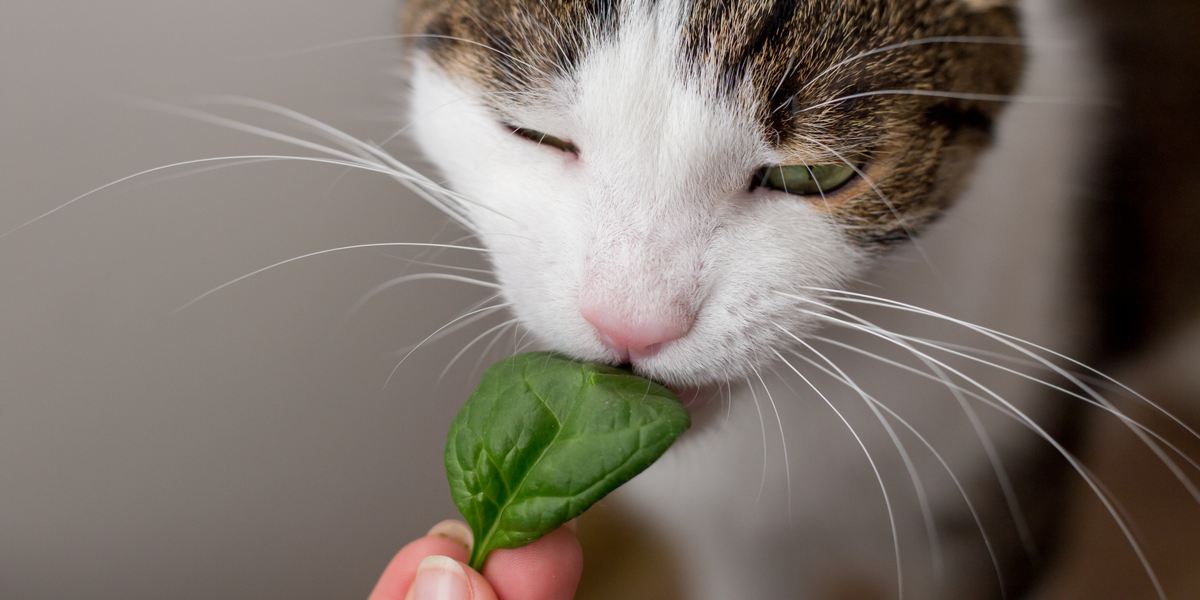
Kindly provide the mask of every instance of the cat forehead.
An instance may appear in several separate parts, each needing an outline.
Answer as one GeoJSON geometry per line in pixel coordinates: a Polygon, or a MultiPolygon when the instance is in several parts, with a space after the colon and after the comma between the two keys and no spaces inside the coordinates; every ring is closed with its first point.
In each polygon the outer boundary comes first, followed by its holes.
{"type": "Polygon", "coordinates": [[[678,75],[715,96],[727,96],[753,113],[766,135],[784,141],[806,123],[855,122],[861,130],[906,101],[901,97],[865,96],[816,107],[823,102],[887,88],[967,88],[976,93],[1002,92],[1011,87],[1020,67],[1020,52],[1013,47],[990,44],[938,44],[921,42],[945,38],[996,38],[1017,36],[1016,19],[1008,2],[992,0],[609,0],[415,0],[408,5],[407,30],[417,36],[425,52],[450,75],[471,80],[476,88],[488,91],[487,101],[500,111],[517,104],[545,99],[546,93],[572,83],[593,51],[647,30],[662,37],[656,51],[671,54],[678,75]],[[905,48],[873,54],[874,49],[910,44],[905,48]]]}

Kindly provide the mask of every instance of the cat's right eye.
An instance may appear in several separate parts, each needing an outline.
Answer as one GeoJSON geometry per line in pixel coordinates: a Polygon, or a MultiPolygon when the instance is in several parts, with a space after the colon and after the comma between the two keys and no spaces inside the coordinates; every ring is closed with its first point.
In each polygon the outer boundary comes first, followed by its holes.
{"type": "Polygon", "coordinates": [[[545,133],[530,129],[511,126],[506,126],[517,136],[534,143],[551,147],[563,152],[571,154],[579,154],[579,148],[569,141],[545,133]]]}
{"type": "Polygon", "coordinates": [[[851,182],[860,171],[850,165],[825,164],[823,165],[789,165],[765,167],[755,176],[754,186],[801,196],[825,195],[839,190],[851,182]]]}

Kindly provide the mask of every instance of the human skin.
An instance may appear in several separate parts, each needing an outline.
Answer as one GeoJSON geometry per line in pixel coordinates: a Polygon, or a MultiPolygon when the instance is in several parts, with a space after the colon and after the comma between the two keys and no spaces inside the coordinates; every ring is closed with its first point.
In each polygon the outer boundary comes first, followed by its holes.
{"type": "Polygon", "coordinates": [[[472,540],[470,529],[460,521],[445,521],[433,527],[427,535],[410,543],[400,550],[385,570],[368,600],[569,600],[573,597],[582,573],[582,549],[571,527],[564,527],[522,548],[495,551],[489,556],[481,574],[467,566],[472,540]]]}

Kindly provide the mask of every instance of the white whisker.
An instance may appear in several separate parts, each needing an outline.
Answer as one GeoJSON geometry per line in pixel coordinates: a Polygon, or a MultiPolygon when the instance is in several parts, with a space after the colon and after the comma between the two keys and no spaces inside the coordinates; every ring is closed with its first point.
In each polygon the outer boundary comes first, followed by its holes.
{"type": "MultiPolygon", "coordinates": [[[[1090,398],[1043,381],[1038,382],[1084,402],[1140,429],[1157,440],[1161,444],[1172,451],[1196,470],[1200,471],[1200,462],[1190,457],[1186,452],[1154,430],[1118,411],[1096,402],[1090,398]]],[[[917,376],[947,385],[950,389],[983,403],[991,402],[977,393],[956,384],[948,383],[944,380],[904,364],[839,341],[817,335],[809,335],[810,338],[854,352],[874,359],[917,376]]],[[[932,345],[930,341],[895,334],[902,339],[926,342],[926,345],[932,345]]]]}
{"type": "Polygon", "coordinates": [[[424,248],[435,247],[483,253],[487,253],[487,250],[480,248],[427,243],[384,243],[362,244],[329,249],[310,253],[281,261],[246,274],[213,288],[189,301],[173,311],[172,314],[176,314],[215,294],[246,280],[266,272],[307,259],[331,254],[369,248],[400,247],[419,247],[424,248]]]}
{"type": "Polygon", "coordinates": [[[135,179],[160,172],[188,166],[227,162],[242,164],[253,162],[288,161],[297,161],[342,166],[380,174],[393,175],[389,170],[362,164],[356,159],[352,161],[301,156],[279,155],[265,155],[238,155],[211,157],[182,161],[153,167],[118,179],[92,189],[0,234],[0,240],[39,222],[85,199],[135,179]]]}
{"type": "MultiPolygon", "coordinates": [[[[1006,586],[996,552],[984,525],[982,519],[961,482],[945,459],[925,436],[920,433],[916,428],[890,408],[869,394],[864,394],[865,398],[907,429],[910,433],[916,437],[935,458],[950,478],[963,500],[979,531],[995,572],[1000,589],[1002,598],[1007,598],[1006,586]]],[[[839,376],[828,368],[793,350],[791,354],[831,377],[854,389],[858,389],[850,379],[839,376]]]]}
{"type": "Polygon", "coordinates": [[[520,319],[514,318],[488,329],[467,343],[447,364],[440,373],[437,380],[441,382],[450,370],[462,357],[468,351],[487,336],[502,330],[518,322],[520,319]]]}
{"type": "Polygon", "coordinates": [[[801,94],[828,75],[841,68],[865,58],[894,51],[927,45],[954,44],[969,44],[1015,46],[1025,46],[1028,42],[1018,37],[966,36],[937,36],[910,40],[877,48],[860,53],[834,64],[815,75],[798,91],[796,95],[801,94]]]}
{"type": "Polygon", "coordinates": [[[421,281],[436,280],[462,283],[479,287],[500,290],[500,286],[494,283],[457,275],[441,273],[421,273],[406,275],[392,279],[378,285],[367,292],[347,311],[342,320],[343,324],[349,322],[351,318],[361,310],[377,296],[394,288],[413,281],[421,281]]]}
{"type": "Polygon", "coordinates": [[[760,504],[766,487],[768,471],[768,444],[765,420],[761,406],[751,381],[747,376],[744,380],[751,393],[752,399],[756,409],[760,425],[762,442],[762,473],[759,488],[755,500],[755,507],[760,504]]]}
{"type": "Polygon", "coordinates": [[[930,542],[935,576],[940,582],[944,577],[944,558],[941,545],[941,539],[938,534],[931,507],[924,484],[912,459],[904,444],[876,406],[868,398],[868,394],[828,357],[806,342],[778,324],[773,324],[782,332],[817,356],[848,382],[849,386],[861,397],[868,408],[880,423],[898,453],[914,487],[927,535],[930,542]]]}
{"type": "Polygon", "coordinates": [[[885,89],[852,94],[817,103],[798,110],[801,114],[836,104],[869,97],[886,96],[902,96],[925,97],[965,100],[969,101],[1002,103],[1010,102],[1030,104],[1068,105],[1072,106],[1087,105],[1099,105],[1103,103],[1093,99],[1041,96],[1028,96],[947,91],[914,89],[885,89]]]}
{"type": "Polygon", "coordinates": [[[468,229],[474,229],[464,210],[458,206],[433,196],[432,193],[450,194],[444,189],[425,177],[408,168],[406,172],[390,168],[381,162],[369,160],[368,154],[348,152],[283,133],[194,109],[152,101],[135,99],[130,102],[146,108],[177,115],[216,125],[237,131],[319,152],[348,161],[371,165],[390,175],[408,189],[468,229]]]}
{"type": "Polygon", "coordinates": [[[779,429],[785,471],[786,493],[788,520],[789,524],[793,522],[792,491],[790,460],[786,439],[786,435],[784,426],[779,409],[768,387],[759,370],[751,364],[751,369],[760,383],[766,395],[776,417],[779,429]]]}
{"type": "Polygon", "coordinates": [[[891,500],[882,476],[864,441],[841,412],[812,382],[791,363],[776,350],[772,349],[773,353],[811,388],[834,412],[853,436],[866,457],[880,488],[888,515],[896,560],[897,592],[898,599],[902,600],[904,587],[901,553],[895,515],[891,500]]]}
{"type": "MultiPolygon", "coordinates": [[[[1001,414],[1013,416],[1053,447],[1070,465],[1080,476],[1106,510],[1122,533],[1131,549],[1137,557],[1160,599],[1166,600],[1165,592],[1143,549],[1136,539],[1129,524],[1120,515],[1113,499],[1106,494],[1096,479],[1080,461],[1042,427],[993,390],[962,372],[896,338],[889,332],[879,331],[875,328],[868,327],[809,310],[799,309],[804,313],[821,320],[844,327],[864,332],[904,348],[908,351],[926,358],[975,387],[1008,409],[1001,414]]],[[[808,300],[797,296],[798,300],[808,300]]]]}
{"type": "Polygon", "coordinates": [[[878,185],[859,167],[835,149],[809,136],[797,136],[802,139],[817,146],[833,155],[848,167],[871,188],[874,193],[884,202],[889,211],[909,237],[914,249],[918,252],[935,276],[941,276],[927,253],[917,240],[914,232],[904,217],[878,185]]]}
{"type": "Polygon", "coordinates": [[[723,424],[727,426],[731,418],[733,406],[732,387],[727,381],[722,381],[722,387],[724,388],[725,404],[725,412],[723,420],[723,424]]]}
{"type": "Polygon", "coordinates": [[[484,317],[493,311],[508,308],[512,303],[503,303],[470,311],[444,324],[413,347],[402,357],[394,367],[385,381],[382,389],[389,387],[390,383],[405,362],[422,347],[443,332],[457,323],[461,322],[465,322],[469,323],[484,317]],[[463,321],[467,319],[471,319],[471,321],[463,321]]]}
{"type": "Polygon", "coordinates": [[[509,321],[505,328],[500,330],[486,346],[482,350],[479,356],[473,365],[469,379],[474,380],[481,367],[483,362],[491,353],[493,349],[503,338],[506,333],[510,331],[515,331],[520,324],[519,318],[509,321]]]}
{"type": "Polygon", "coordinates": [[[224,95],[226,96],[202,96],[201,101],[256,109],[287,118],[299,123],[313,128],[330,140],[339,143],[351,150],[357,149],[359,157],[369,161],[373,158],[376,162],[384,164],[411,181],[418,181],[425,187],[432,188],[457,200],[481,208],[508,220],[513,221],[511,217],[497,211],[488,205],[472,200],[458,193],[447,190],[411,167],[398,160],[381,147],[361,140],[338,128],[298,111],[276,104],[252,98],[224,95]]]}
{"type": "MultiPolygon", "coordinates": [[[[847,302],[894,309],[933,317],[956,324],[976,332],[1015,350],[1043,364],[1082,390],[1098,404],[1106,407],[1113,413],[1119,413],[1115,406],[1091,387],[1057,365],[1017,344],[1012,337],[994,332],[983,327],[918,307],[906,305],[902,303],[873,298],[868,300],[859,298],[857,294],[847,293],[854,297],[842,299],[847,302]]],[[[1200,491],[1181,469],[1178,464],[1165,453],[1160,445],[1150,438],[1141,428],[1130,423],[1128,417],[1119,420],[1154,453],[1198,504],[1200,504],[1200,491]]],[[[943,348],[942,351],[958,355],[967,359],[987,364],[1002,371],[1007,372],[1069,394],[1066,390],[1020,372],[961,353],[943,348]]]]}
{"type": "Polygon", "coordinates": [[[394,257],[412,265],[437,268],[459,272],[490,276],[495,273],[490,269],[476,268],[445,264],[403,257],[394,257]]]}
{"type": "MultiPolygon", "coordinates": [[[[939,382],[945,386],[967,418],[972,429],[984,450],[985,455],[1001,489],[1008,510],[1013,520],[1023,547],[1028,556],[1035,562],[1040,556],[1034,536],[1002,458],[993,441],[973,407],[962,394],[963,390],[952,382],[948,376],[939,366],[928,361],[918,355],[914,355],[934,376],[929,379],[939,382]]],[[[882,329],[877,325],[848,312],[839,310],[832,306],[810,299],[810,301],[826,310],[837,312],[842,315],[866,326],[882,329]]],[[[867,355],[875,356],[871,353],[855,349],[856,352],[863,352],[867,355]]]]}
{"type": "MultiPolygon", "coordinates": [[[[478,320],[481,320],[488,315],[480,313],[475,317],[463,320],[455,324],[453,322],[445,324],[451,326],[444,329],[439,333],[435,332],[434,336],[421,342],[413,343],[392,352],[392,355],[399,357],[417,348],[423,343],[435,342],[468,327],[478,320]]],[[[502,298],[502,294],[498,293],[471,304],[464,312],[468,312],[489,306],[493,302],[502,298]]]]}

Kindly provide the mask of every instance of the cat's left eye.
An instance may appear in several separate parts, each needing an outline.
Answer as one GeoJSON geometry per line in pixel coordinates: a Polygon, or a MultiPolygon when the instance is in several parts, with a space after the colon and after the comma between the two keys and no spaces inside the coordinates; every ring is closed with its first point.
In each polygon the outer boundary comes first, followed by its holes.
{"type": "Polygon", "coordinates": [[[509,129],[517,136],[537,144],[551,147],[566,153],[575,154],[579,153],[578,148],[572,143],[563,139],[544,133],[534,130],[523,128],[510,126],[509,129]]]}
{"type": "Polygon", "coordinates": [[[826,164],[828,165],[787,165],[766,167],[760,171],[755,181],[756,187],[762,187],[791,194],[804,196],[829,194],[838,190],[850,183],[858,173],[853,167],[846,165],[826,164]]]}

